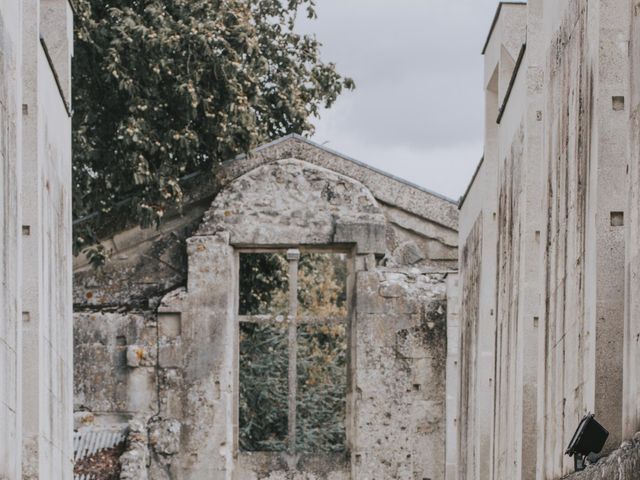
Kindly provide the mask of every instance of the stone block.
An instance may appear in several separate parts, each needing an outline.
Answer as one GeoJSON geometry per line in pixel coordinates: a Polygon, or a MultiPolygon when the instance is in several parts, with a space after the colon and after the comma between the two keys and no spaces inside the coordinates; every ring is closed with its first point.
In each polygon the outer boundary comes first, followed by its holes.
{"type": "Polygon", "coordinates": [[[160,454],[165,455],[173,455],[179,452],[180,446],[181,423],[175,419],[164,419],[153,423],[149,426],[149,441],[155,451],[160,454]]]}
{"type": "Polygon", "coordinates": [[[181,313],[160,312],[158,315],[158,329],[160,337],[175,338],[181,335],[181,313]]]}
{"type": "Polygon", "coordinates": [[[127,366],[134,368],[141,366],[145,357],[146,353],[144,347],[139,345],[128,345],[126,352],[127,366]]]}
{"type": "Polygon", "coordinates": [[[406,242],[399,246],[394,253],[394,257],[397,263],[401,265],[413,265],[425,259],[427,257],[424,253],[416,243],[412,241],[406,242]]]}
{"type": "Polygon", "coordinates": [[[395,346],[395,333],[396,327],[395,325],[396,317],[391,315],[375,314],[358,314],[357,319],[357,336],[359,344],[376,347],[391,347],[395,346]]]}
{"type": "Polygon", "coordinates": [[[378,219],[370,221],[356,219],[356,220],[337,219],[336,224],[334,238],[335,243],[355,243],[357,253],[362,254],[373,253],[371,254],[384,255],[386,252],[386,225],[383,221],[378,219]]]}
{"type": "Polygon", "coordinates": [[[356,284],[356,298],[357,304],[356,308],[357,312],[362,314],[367,313],[383,313],[383,305],[381,305],[382,301],[378,295],[378,291],[380,284],[380,277],[378,273],[374,271],[375,272],[358,272],[356,284]]]}
{"type": "Polygon", "coordinates": [[[142,414],[147,414],[153,412],[157,409],[157,385],[155,369],[149,367],[133,368],[127,378],[127,407],[128,411],[135,412],[142,414]]]}
{"type": "Polygon", "coordinates": [[[177,342],[172,342],[169,344],[161,345],[159,348],[159,364],[161,368],[178,368],[182,366],[183,355],[181,345],[181,343],[177,342]]]}

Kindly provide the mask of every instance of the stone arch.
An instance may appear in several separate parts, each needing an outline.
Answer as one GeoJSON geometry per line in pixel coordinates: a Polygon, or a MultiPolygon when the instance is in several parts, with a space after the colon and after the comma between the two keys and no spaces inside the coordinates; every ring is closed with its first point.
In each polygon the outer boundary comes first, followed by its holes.
{"type": "Polygon", "coordinates": [[[229,232],[231,245],[299,245],[355,243],[359,253],[385,253],[385,235],[386,221],[381,209],[371,192],[361,183],[345,176],[307,162],[295,159],[286,159],[259,166],[241,176],[226,186],[218,195],[205,215],[197,235],[211,235],[221,231],[229,232]]]}

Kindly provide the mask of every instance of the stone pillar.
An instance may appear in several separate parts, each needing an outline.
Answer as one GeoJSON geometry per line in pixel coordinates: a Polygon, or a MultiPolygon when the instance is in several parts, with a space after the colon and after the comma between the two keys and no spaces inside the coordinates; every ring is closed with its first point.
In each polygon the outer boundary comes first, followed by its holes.
{"type": "Polygon", "coordinates": [[[21,195],[22,148],[21,141],[22,56],[21,47],[21,10],[19,2],[1,2],[0,8],[0,231],[0,323],[0,478],[16,479],[20,476],[21,450],[21,328],[22,318],[21,295],[21,257],[22,241],[20,201],[21,195]]]}
{"type": "Polygon", "coordinates": [[[598,67],[595,73],[594,106],[597,113],[594,127],[594,155],[597,160],[592,170],[597,184],[596,191],[592,192],[593,208],[588,221],[589,228],[595,237],[592,246],[595,250],[596,260],[593,273],[596,280],[589,308],[593,309],[588,317],[591,331],[595,333],[595,342],[592,360],[593,383],[589,387],[593,389],[593,410],[599,420],[611,432],[605,450],[609,451],[618,447],[622,439],[622,379],[624,324],[624,220],[627,199],[626,192],[627,145],[628,99],[628,23],[622,20],[628,13],[628,0],[605,0],[598,3],[598,42],[594,47],[598,67]]]}
{"type": "Polygon", "coordinates": [[[640,301],[640,139],[640,1],[634,0],[630,6],[631,29],[630,36],[630,84],[628,104],[628,111],[630,115],[629,130],[630,147],[629,152],[629,180],[628,209],[625,223],[626,237],[626,283],[625,306],[624,363],[623,437],[629,439],[635,432],[640,431],[640,363],[640,301]]]}
{"type": "Polygon", "coordinates": [[[45,480],[71,477],[73,464],[72,331],[71,144],[71,125],[69,103],[57,80],[69,67],[72,12],[68,3],[62,0],[50,0],[50,6],[57,12],[56,16],[42,13],[39,0],[24,0],[23,8],[24,93],[22,103],[24,168],[22,209],[24,230],[23,267],[23,318],[24,338],[22,354],[25,359],[23,373],[23,478],[45,480]],[[62,31],[66,42],[48,46],[41,34],[41,25],[62,31]],[[50,54],[56,52],[68,61],[57,65],[50,54]]]}
{"type": "Polygon", "coordinates": [[[196,480],[230,480],[233,474],[235,437],[233,432],[237,430],[237,414],[235,407],[238,337],[235,307],[234,289],[229,286],[237,284],[237,269],[234,251],[230,245],[228,233],[211,236],[198,236],[190,238],[187,242],[189,269],[187,293],[182,312],[182,334],[184,370],[184,416],[182,420],[182,444],[180,454],[180,470],[185,478],[196,480]]]}
{"type": "Polygon", "coordinates": [[[458,418],[460,398],[460,299],[459,274],[449,274],[446,279],[447,285],[447,353],[446,376],[446,455],[445,476],[446,480],[457,480],[459,464],[458,437],[458,418]]]}
{"type": "Polygon", "coordinates": [[[525,136],[523,163],[521,167],[522,175],[522,232],[519,246],[521,261],[519,284],[521,289],[518,322],[519,326],[517,343],[521,349],[519,363],[518,379],[520,383],[519,399],[522,404],[518,422],[521,427],[520,438],[519,473],[522,479],[535,480],[538,460],[538,387],[539,346],[542,342],[540,326],[543,310],[542,294],[543,236],[545,221],[543,210],[544,187],[542,179],[543,161],[543,123],[544,51],[542,39],[543,0],[529,0],[527,10],[527,45],[525,70],[521,73],[526,75],[527,102],[524,114],[525,136]]]}

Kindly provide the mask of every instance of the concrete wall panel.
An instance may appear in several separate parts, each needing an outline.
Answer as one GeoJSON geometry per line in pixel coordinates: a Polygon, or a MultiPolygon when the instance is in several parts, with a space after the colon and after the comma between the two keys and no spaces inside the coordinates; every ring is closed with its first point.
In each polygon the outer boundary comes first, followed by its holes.
{"type": "Polygon", "coordinates": [[[2,1],[0,5],[0,223],[2,231],[0,238],[0,278],[2,286],[0,293],[0,416],[0,477],[11,479],[18,478],[21,464],[21,327],[22,318],[21,295],[21,218],[19,205],[21,190],[22,157],[21,152],[21,119],[22,65],[21,38],[21,10],[16,2],[2,1]]]}

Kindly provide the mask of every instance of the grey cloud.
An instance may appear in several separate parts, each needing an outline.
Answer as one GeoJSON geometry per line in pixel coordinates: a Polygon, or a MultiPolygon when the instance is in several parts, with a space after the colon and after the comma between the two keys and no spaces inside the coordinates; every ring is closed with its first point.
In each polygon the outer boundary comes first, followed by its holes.
{"type": "Polygon", "coordinates": [[[461,194],[481,155],[483,124],[482,61],[480,52],[497,6],[497,0],[317,0],[319,20],[300,24],[301,31],[314,32],[323,44],[323,58],[337,63],[339,71],[356,79],[357,90],[342,97],[330,112],[324,112],[317,124],[316,142],[330,141],[331,147],[400,176],[419,178],[424,186],[454,196],[461,194]],[[446,160],[446,167],[436,156],[446,160]]]}

